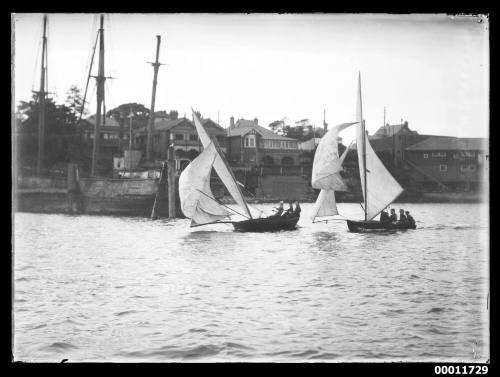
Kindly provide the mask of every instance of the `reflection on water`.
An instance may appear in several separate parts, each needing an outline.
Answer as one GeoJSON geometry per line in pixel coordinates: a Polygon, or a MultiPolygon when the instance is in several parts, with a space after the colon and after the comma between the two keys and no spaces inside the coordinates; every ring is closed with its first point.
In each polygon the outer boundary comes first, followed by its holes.
{"type": "MultiPolygon", "coordinates": [[[[14,354],[16,360],[33,361],[124,361],[223,360],[310,361],[395,360],[484,361],[489,358],[488,267],[488,220],[482,205],[422,204],[405,205],[417,220],[418,230],[360,234],[348,232],[344,221],[311,224],[308,215],[313,206],[305,203],[297,231],[270,233],[234,233],[231,223],[190,228],[188,219],[150,221],[146,219],[32,214],[15,214],[14,297],[14,354]]],[[[339,209],[346,217],[361,218],[358,204],[339,204],[339,209]]],[[[273,205],[261,205],[269,212],[273,205]]]]}

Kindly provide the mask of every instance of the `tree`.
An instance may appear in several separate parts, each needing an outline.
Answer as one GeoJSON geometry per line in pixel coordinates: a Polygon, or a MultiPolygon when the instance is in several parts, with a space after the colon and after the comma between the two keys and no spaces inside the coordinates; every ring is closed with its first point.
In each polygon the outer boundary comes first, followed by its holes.
{"type": "Polygon", "coordinates": [[[83,97],[80,89],[76,85],[72,85],[66,94],[67,96],[65,102],[66,107],[70,109],[71,113],[78,119],[83,108],[84,110],[83,115],[87,115],[89,113],[87,109],[84,108],[84,104],[83,97]]]}
{"type": "MultiPolygon", "coordinates": [[[[79,160],[83,145],[83,140],[77,129],[77,114],[75,111],[83,102],[77,86],[71,86],[64,104],[56,104],[52,98],[47,98],[45,102],[45,129],[44,136],[45,146],[44,150],[45,152],[43,165],[49,168],[53,165],[59,163],[76,162],[79,160]]],[[[16,133],[18,141],[18,160],[22,166],[35,166],[38,158],[38,134],[39,104],[37,96],[35,94],[29,102],[24,101],[20,101],[17,112],[16,133]]]]}
{"type": "Polygon", "coordinates": [[[132,124],[134,128],[138,128],[147,126],[149,119],[150,114],[150,110],[141,104],[135,103],[126,103],[108,111],[106,115],[108,117],[110,117],[117,121],[121,126],[128,126],[130,121],[129,115],[132,111],[133,117],[132,124]]]}

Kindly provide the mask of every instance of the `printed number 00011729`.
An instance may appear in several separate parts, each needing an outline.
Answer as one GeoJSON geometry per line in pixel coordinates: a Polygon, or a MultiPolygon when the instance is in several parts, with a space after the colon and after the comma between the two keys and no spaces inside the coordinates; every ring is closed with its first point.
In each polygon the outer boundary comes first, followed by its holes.
{"type": "Polygon", "coordinates": [[[474,365],[470,366],[435,366],[434,369],[435,374],[458,374],[456,375],[463,374],[488,374],[488,366],[474,365]]]}

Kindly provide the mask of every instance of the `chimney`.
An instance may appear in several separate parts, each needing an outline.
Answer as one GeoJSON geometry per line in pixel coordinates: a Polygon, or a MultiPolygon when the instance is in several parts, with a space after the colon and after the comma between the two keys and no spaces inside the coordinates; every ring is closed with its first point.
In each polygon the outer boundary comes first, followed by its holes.
{"type": "Polygon", "coordinates": [[[234,128],[234,118],[232,115],[230,118],[230,124],[229,128],[231,129],[234,128]]]}
{"type": "Polygon", "coordinates": [[[258,125],[258,119],[256,116],[254,119],[254,124],[257,125],[258,125]]]}

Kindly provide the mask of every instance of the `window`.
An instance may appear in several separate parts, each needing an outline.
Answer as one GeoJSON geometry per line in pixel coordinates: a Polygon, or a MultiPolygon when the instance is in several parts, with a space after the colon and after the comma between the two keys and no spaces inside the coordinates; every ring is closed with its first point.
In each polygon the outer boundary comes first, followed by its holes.
{"type": "Polygon", "coordinates": [[[475,152],[473,151],[464,151],[460,153],[462,154],[461,155],[465,157],[475,157],[475,152]]]}
{"type": "Polygon", "coordinates": [[[432,157],[446,157],[446,152],[432,152],[432,157]]]}
{"type": "Polygon", "coordinates": [[[174,134],[174,140],[184,140],[184,135],[182,134],[174,134]]]}
{"type": "Polygon", "coordinates": [[[190,134],[184,134],[184,140],[188,141],[189,139],[190,141],[190,134]]]}
{"type": "Polygon", "coordinates": [[[197,141],[198,140],[198,136],[195,134],[190,134],[189,136],[189,140],[193,141],[197,141]]]}
{"type": "Polygon", "coordinates": [[[447,170],[447,165],[439,165],[439,170],[442,172],[446,172],[447,170]]]}
{"type": "Polygon", "coordinates": [[[427,159],[428,158],[428,154],[426,153],[424,153],[423,156],[424,159],[427,159]]]}
{"type": "Polygon", "coordinates": [[[244,138],[244,146],[247,147],[255,147],[255,135],[249,135],[244,138]]]}
{"type": "Polygon", "coordinates": [[[474,165],[462,165],[461,164],[460,169],[462,172],[466,172],[471,171],[471,172],[476,170],[476,166],[474,165]]]}

